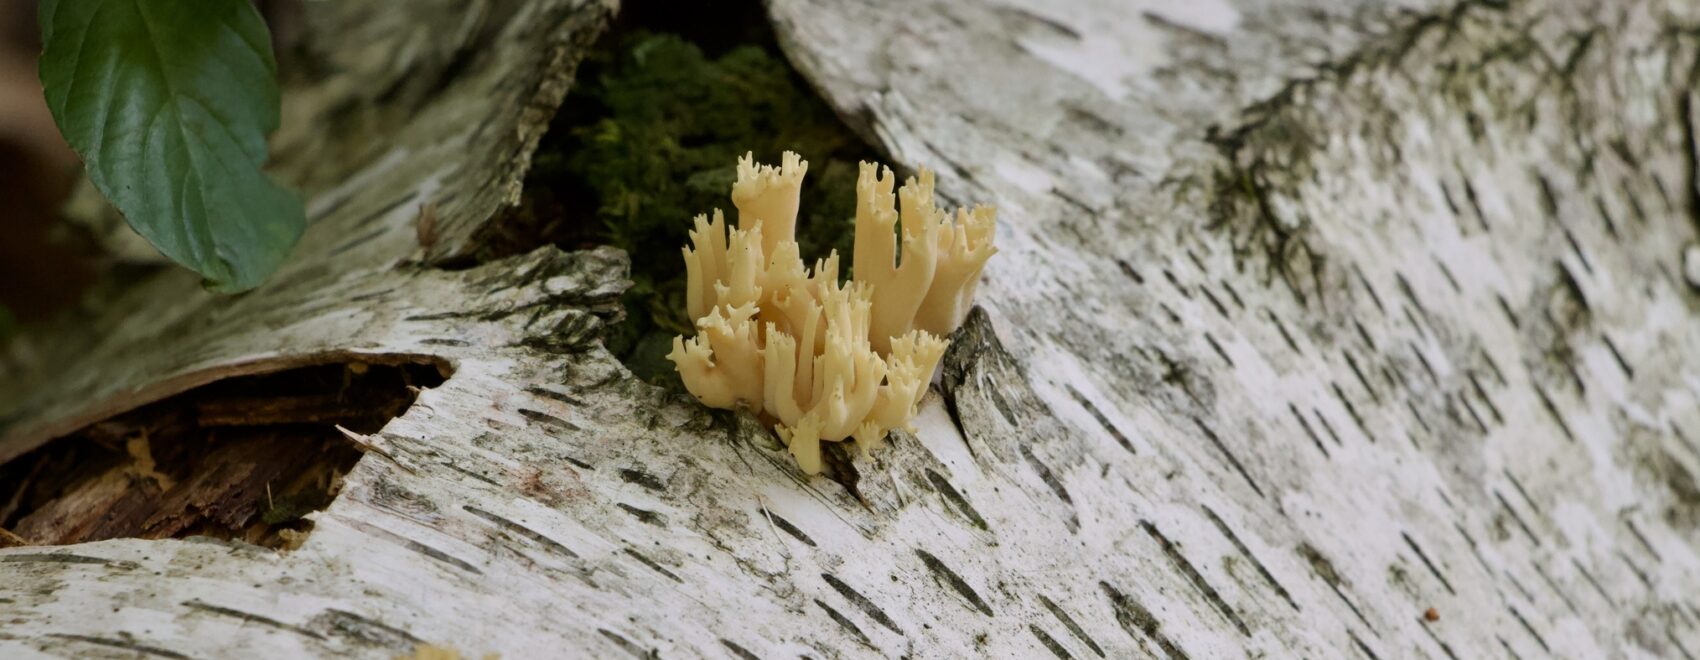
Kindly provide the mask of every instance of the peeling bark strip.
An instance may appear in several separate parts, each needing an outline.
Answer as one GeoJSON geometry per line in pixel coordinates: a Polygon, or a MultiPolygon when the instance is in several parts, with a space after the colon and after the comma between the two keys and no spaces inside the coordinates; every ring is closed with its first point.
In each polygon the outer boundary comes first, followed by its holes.
{"type": "Polygon", "coordinates": [[[1690,138],[1700,19],[1690,2],[1651,0],[1572,6],[1538,0],[1421,2],[1396,9],[1331,0],[1005,3],[774,0],[768,7],[788,56],[850,123],[902,166],[937,166],[948,200],[987,199],[1005,211],[999,255],[911,433],[857,469],[856,495],[830,479],[803,479],[754,420],[720,416],[631,378],[596,342],[625,286],[626,255],[546,249],[478,265],[465,258],[514,184],[608,6],[576,0],[418,1],[404,13],[376,0],[315,5],[305,48],[321,77],[294,83],[275,151],[281,171],[308,189],[313,225],[276,282],[241,298],[214,298],[173,270],[119,287],[9,360],[0,383],[0,458],[255,364],[296,365],[328,355],[420,355],[454,365],[454,375],[381,429],[301,548],[288,553],[214,540],[107,540],[58,551],[0,548],[1,654],[390,657],[426,640],[508,657],[585,656],[886,657],[1681,657],[1698,647],[1695,451],[1679,434],[1700,428],[1700,302],[1680,253],[1696,240],[1690,138]],[[419,245],[421,207],[430,210],[432,241],[419,245]]]}

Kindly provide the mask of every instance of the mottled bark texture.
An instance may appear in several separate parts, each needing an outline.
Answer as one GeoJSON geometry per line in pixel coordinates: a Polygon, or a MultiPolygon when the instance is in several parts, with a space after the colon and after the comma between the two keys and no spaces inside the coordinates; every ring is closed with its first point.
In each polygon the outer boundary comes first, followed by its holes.
{"type": "Polygon", "coordinates": [[[516,658],[559,655],[1152,657],[1687,657],[1700,649],[1700,293],[1685,270],[1700,223],[1695,177],[1700,15],[1684,1],[1361,4],[1332,0],[772,1],[770,10],[789,57],[856,128],[903,165],[938,168],[941,196],[999,205],[1001,250],[912,433],[846,477],[803,479],[772,437],[751,420],[709,411],[632,379],[595,341],[622,286],[624,254],[551,249],[465,268],[483,223],[512,198],[529,150],[608,7],[574,0],[441,1],[402,13],[386,2],[312,4],[325,77],[293,91],[280,164],[312,191],[313,225],[292,263],[267,287],[236,299],[210,296],[179,271],[122,283],[56,336],[32,338],[33,362],[0,385],[0,460],[86,423],[216,378],[353,355],[425,355],[450,362],[455,373],[378,433],[305,544],[292,552],[192,540],[115,540],[69,547],[0,549],[0,646],[9,655],[392,655],[423,640],[516,658]],[[421,204],[435,208],[429,232],[415,228],[421,204]]]}

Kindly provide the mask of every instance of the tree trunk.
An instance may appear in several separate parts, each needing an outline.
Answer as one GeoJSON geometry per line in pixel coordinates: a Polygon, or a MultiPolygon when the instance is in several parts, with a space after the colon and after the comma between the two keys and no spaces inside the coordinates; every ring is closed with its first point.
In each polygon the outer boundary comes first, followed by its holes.
{"type": "Polygon", "coordinates": [[[1330,0],[772,1],[769,10],[789,58],[850,123],[900,165],[936,167],[942,197],[998,205],[1000,249],[911,434],[833,478],[804,478],[765,428],[636,381],[596,341],[624,284],[625,254],[549,249],[469,266],[492,219],[516,199],[529,154],[611,6],[591,0],[313,4],[309,39],[327,74],[289,90],[278,165],[309,191],[312,226],[284,272],[243,297],[212,296],[180,270],[112,283],[84,315],[48,337],[33,337],[0,391],[0,462],[100,420],[226,377],[336,361],[445,363],[454,373],[361,444],[369,448],[299,548],[275,550],[233,542],[131,539],[0,550],[0,655],[398,655],[422,641],[517,658],[564,655],[1142,657],[1690,657],[1700,646],[1700,266],[1695,84],[1700,78],[1700,12],[1687,2],[1413,2],[1395,9],[1330,0]]]}

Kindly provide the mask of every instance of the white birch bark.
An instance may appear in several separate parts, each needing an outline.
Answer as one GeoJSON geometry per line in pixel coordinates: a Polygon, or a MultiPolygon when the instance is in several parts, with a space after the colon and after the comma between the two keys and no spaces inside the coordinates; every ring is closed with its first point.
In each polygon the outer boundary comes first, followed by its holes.
{"type": "Polygon", "coordinates": [[[1700,648],[1700,406],[1700,294],[1695,175],[1700,12],[1683,1],[1418,3],[1402,7],[1317,0],[772,1],[771,12],[789,57],[853,125],[904,166],[937,167],[942,196],[1000,206],[999,254],[913,433],[858,467],[854,493],[831,478],[804,479],[762,427],[636,382],[594,340],[622,284],[623,255],[551,249],[460,269],[497,206],[513,200],[525,160],[606,8],[572,0],[471,4],[441,1],[402,17],[381,2],[322,7],[320,42],[339,73],[294,93],[279,158],[312,191],[313,228],[276,282],[241,298],[212,297],[179,271],[119,285],[70,330],[26,344],[36,349],[0,389],[0,461],[88,422],[220,377],[355,355],[447,360],[456,373],[381,431],[303,547],[287,552],[188,539],[0,550],[0,655],[395,655],[422,640],[504,657],[601,656],[1399,657],[1687,657],[1700,648]],[[431,232],[414,227],[423,203],[436,208],[431,232]]]}

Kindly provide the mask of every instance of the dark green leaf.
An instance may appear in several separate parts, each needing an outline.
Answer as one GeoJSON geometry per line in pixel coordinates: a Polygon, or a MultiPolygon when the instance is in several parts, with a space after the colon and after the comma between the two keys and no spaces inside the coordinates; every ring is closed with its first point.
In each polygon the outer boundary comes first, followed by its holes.
{"type": "Polygon", "coordinates": [[[84,159],[92,182],[124,215],[132,226],[169,258],[202,274],[213,289],[228,292],[254,288],[275,270],[299,238],[306,222],[299,197],[271,181],[260,169],[267,157],[266,136],[279,122],[279,98],[268,30],[250,0],[44,0],[39,9],[45,48],[39,68],[49,106],[65,138],[84,159]]]}

